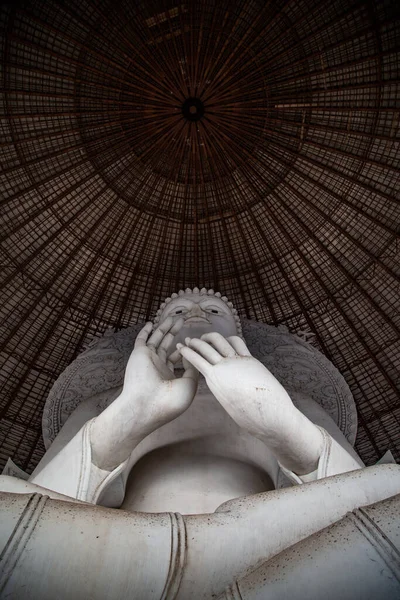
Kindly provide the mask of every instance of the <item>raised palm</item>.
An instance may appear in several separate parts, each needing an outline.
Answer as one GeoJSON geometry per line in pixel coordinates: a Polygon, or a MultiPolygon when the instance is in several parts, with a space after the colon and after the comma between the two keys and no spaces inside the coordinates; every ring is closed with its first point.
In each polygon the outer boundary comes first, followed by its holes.
{"type": "Polygon", "coordinates": [[[148,322],[137,337],[134,349],[129,359],[125,374],[123,390],[119,397],[96,418],[91,429],[92,460],[100,468],[111,470],[128,458],[137,444],[152,432],[177,417],[189,407],[197,391],[198,371],[184,359],[184,372],[182,378],[176,378],[174,374],[174,362],[181,358],[177,351],[167,359],[169,349],[176,334],[183,325],[183,318],[173,324],[172,318],[167,318],[151,335],[153,324],[148,322]]]}
{"type": "Polygon", "coordinates": [[[175,352],[168,359],[168,353],[174,338],[184,323],[183,319],[179,319],[175,324],[172,318],[168,318],[151,334],[152,324],[148,322],[137,336],[134,349],[127,364],[124,381],[123,394],[129,402],[130,410],[136,421],[140,420],[149,432],[154,430],[178,416],[188,408],[194,397],[197,389],[198,373],[197,369],[184,359],[183,364],[185,370],[181,378],[176,378],[174,371],[174,362],[181,358],[179,354],[175,352]]]}
{"type": "Polygon", "coordinates": [[[220,333],[207,333],[200,339],[186,339],[186,346],[178,344],[179,352],[198,369],[204,376],[210,390],[224,408],[239,425],[254,435],[273,434],[278,427],[283,411],[290,414],[294,409],[293,403],[286,391],[267,368],[251,355],[246,345],[242,339],[236,336],[225,338],[220,333]]]}
{"type": "Polygon", "coordinates": [[[177,348],[182,355],[203,374],[212,393],[239,426],[260,439],[271,448],[282,465],[298,474],[309,473],[315,469],[321,453],[322,443],[322,434],[314,424],[295,408],[287,392],[266,367],[252,356],[241,338],[236,336],[225,338],[217,332],[203,335],[201,339],[185,339],[186,345],[178,344],[177,348]]]}

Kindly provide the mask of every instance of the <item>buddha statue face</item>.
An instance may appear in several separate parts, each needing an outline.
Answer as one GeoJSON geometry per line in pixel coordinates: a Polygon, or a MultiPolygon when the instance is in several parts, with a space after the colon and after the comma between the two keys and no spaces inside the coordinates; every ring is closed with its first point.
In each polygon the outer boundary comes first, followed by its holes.
{"type": "Polygon", "coordinates": [[[175,337],[173,344],[173,350],[178,342],[184,343],[185,337],[200,338],[204,333],[215,332],[221,333],[225,337],[236,335],[241,335],[240,321],[236,311],[228,300],[212,290],[194,288],[194,291],[188,289],[173,295],[165,301],[158,312],[155,322],[160,325],[167,317],[172,317],[175,322],[180,318],[184,318],[184,325],[175,337]]]}

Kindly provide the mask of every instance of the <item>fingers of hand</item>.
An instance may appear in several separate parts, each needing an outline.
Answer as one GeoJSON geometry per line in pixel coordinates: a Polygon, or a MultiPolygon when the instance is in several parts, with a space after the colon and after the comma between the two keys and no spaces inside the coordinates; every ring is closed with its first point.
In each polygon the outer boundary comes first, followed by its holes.
{"type": "Polygon", "coordinates": [[[202,339],[192,338],[186,338],[185,342],[187,346],[194,350],[204,358],[212,365],[216,364],[222,360],[223,356],[208,343],[202,339]]]}
{"type": "Polygon", "coordinates": [[[170,333],[174,336],[177,334],[182,327],[184,323],[184,319],[182,318],[178,318],[178,319],[175,323],[170,331],[170,333]]]}
{"type": "Polygon", "coordinates": [[[188,378],[192,379],[197,382],[199,377],[199,372],[197,368],[195,367],[182,356],[182,358],[183,366],[185,370],[182,376],[184,378],[188,378]]]}
{"type": "Polygon", "coordinates": [[[236,336],[232,336],[227,338],[227,339],[238,355],[243,356],[251,356],[251,354],[247,347],[245,343],[240,337],[236,336]]]}
{"type": "Polygon", "coordinates": [[[179,350],[175,350],[168,358],[168,362],[169,361],[175,365],[182,357],[182,356],[179,350]]]}
{"type": "Polygon", "coordinates": [[[160,358],[165,362],[167,354],[176,335],[179,331],[184,323],[184,319],[181,318],[176,322],[170,330],[166,333],[159,346],[157,352],[160,358]]]}
{"type": "Polygon", "coordinates": [[[148,337],[150,334],[153,328],[153,324],[151,322],[147,322],[146,324],[139,333],[136,338],[134,348],[143,347],[146,345],[148,337]]]}
{"type": "Polygon", "coordinates": [[[177,344],[177,348],[181,354],[183,358],[184,358],[193,366],[205,376],[211,371],[212,365],[196,352],[190,348],[187,347],[182,344],[177,344]]]}
{"type": "Polygon", "coordinates": [[[189,362],[184,358],[178,349],[171,354],[168,358],[167,364],[172,371],[174,371],[175,366],[178,361],[182,360],[184,371],[182,377],[194,379],[197,382],[199,375],[199,371],[189,362]]]}
{"type": "Polygon", "coordinates": [[[173,320],[171,317],[167,317],[161,324],[153,333],[148,341],[147,346],[151,346],[156,350],[160,344],[163,340],[166,334],[169,332],[173,325],[173,320]]]}
{"type": "Polygon", "coordinates": [[[210,344],[224,357],[232,357],[236,356],[236,352],[234,347],[230,344],[228,340],[219,333],[215,332],[211,332],[201,336],[201,340],[202,340],[210,344]]]}

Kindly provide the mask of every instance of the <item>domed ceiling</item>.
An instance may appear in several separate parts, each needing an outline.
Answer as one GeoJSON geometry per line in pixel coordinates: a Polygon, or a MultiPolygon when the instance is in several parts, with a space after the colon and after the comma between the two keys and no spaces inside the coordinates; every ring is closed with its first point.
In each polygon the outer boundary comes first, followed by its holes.
{"type": "Polygon", "coordinates": [[[400,321],[399,304],[399,67],[400,25],[396,1],[310,0],[202,0],[186,2],[163,0],[31,0],[1,9],[2,46],[1,189],[1,391],[0,460],[3,465],[9,455],[29,473],[42,456],[41,415],[45,398],[54,381],[94,334],[101,334],[108,326],[120,328],[152,316],[165,296],[183,287],[207,286],[225,293],[243,316],[301,332],[339,368],[354,394],[359,414],[358,452],[369,465],[390,448],[400,459],[399,346],[400,321]]]}

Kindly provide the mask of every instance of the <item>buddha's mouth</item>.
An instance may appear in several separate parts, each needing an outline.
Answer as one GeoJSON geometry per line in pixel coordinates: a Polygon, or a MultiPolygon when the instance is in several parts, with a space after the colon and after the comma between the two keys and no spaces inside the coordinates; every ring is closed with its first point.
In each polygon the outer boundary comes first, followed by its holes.
{"type": "Polygon", "coordinates": [[[208,319],[201,317],[191,317],[187,319],[184,322],[186,326],[186,324],[195,323],[202,323],[211,324],[211,323],[208,319]]]}

